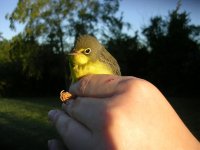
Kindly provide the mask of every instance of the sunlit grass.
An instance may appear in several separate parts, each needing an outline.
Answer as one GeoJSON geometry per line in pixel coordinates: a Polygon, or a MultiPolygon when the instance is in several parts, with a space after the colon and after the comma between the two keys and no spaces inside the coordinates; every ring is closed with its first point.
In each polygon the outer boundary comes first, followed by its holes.
{"type": "Polygon", "coordinates": [[[47,114],[50,109],[55,108],[59,108],[60,104],[58,100],[56,99],[41,99],[33,98],[27,99],[29,98],[23,99],[12,99],[0,98],[0,149],[9,149],[32,150],[47,149],[47,140],[51,138],[55,137],[56,133],[54,129],[51,125],[48,120],[47,114]]]}

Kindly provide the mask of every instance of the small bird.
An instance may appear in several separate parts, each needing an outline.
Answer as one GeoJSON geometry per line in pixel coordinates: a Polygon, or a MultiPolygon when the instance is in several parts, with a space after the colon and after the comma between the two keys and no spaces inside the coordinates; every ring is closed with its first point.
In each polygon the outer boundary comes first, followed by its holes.
{"type": "MultiPolygon", "coordinates": [[[[120,68],[115,58],[106,50],[102,44],[100,44],[96,38],[92,36],[88,35],[81,35],[76,39],[74,47],[70,53],[69,54],[69,63],[72,81],[72,83],[76,82],[78,80],[82,77],[86,75],[93,74],[106,74],[121,75],[120,68]]],[[[62,91],[61,90],[62,97],[67,92],[62,91]]],[[[60,98],[62,99],[60,100],[64,99],[66,98],[60,98]]]]}
{"type": "Polygon", "coordinates": [[[119,66],[115,58],[105,49],[103,45],[101,45],[95,37],[88,35],[81,35],[83,36],[79,36],[75,42],[75,46],[69,54],[70,58],[70,63],[69,61],[71,75],[72,79],[72,82],[75,82],[80,78],[86,75],[91,74],[108,74],[121,75],[119,66]]]}

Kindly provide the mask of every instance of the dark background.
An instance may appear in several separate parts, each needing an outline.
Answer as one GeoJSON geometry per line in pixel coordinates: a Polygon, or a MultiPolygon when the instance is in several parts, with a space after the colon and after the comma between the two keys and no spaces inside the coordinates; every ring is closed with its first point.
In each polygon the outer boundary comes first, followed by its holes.
{"type": "MultiPolygon", "coordinates": [[[[9,99],[15,99],[18,101],[22,97],[26,97],[24,101],[29,101],[34,103],[37,97],[58,97],[59,92],[63,89],[67,89],[70,82],[67,53],[73,46],[73,42],[76,37],[81,34],[85,34],[98,35],[98,39],[104,44],[107,49],[117,60],[121,69],[122,75],[136,76],[150,81],[160,89],[195,136],[200,140],[200,109],[200,93],[200,26],[191,24],[189,12],[180,11],[181,3],[177,3],[177,7],[169,11],[168,16],[152,16],[150,23],[142,28],[142,35],[146,39],[142,39],[140,34],[137,31],[133,36],[126,33],[121,29],[130,27],[130,23],[124,22],[122,16],[115,16],[119,9],[120,1],[102,1],[88,2],[86,6],[81,1],[73,2],[54,1],[49,3],[35,2],[31,4],[24,2],[19,2],[15,9],[12,13],[7,15],[7,19],[10,20],[11,29],[15,29],[15,22],[23,22],[26,26],[23,32],[8,40],[1,36],[0,41],[0,97],[5,98],[9,98],[6,102],[10,103],[9,99]],[[52,8],[41,11],[45,6],[52,8]]],[[[49,102],[48,109],[51,106],[59,107],[59,103],[53,104],[49,102]]],[[[10,143],[5,141],[4,146],[10,143]]]]}

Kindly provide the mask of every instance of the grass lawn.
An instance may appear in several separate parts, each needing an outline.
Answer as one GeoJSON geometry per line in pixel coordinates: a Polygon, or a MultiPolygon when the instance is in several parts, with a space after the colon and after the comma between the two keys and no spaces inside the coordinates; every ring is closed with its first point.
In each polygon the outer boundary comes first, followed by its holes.
{"type": "MultiPolygon", "coordinates": [[[[43,150],[47,149],[47,140],[53,138],[57,136],[56,132],[49,122],[47,116],[48,110],[55,108],[60,108],[61,104],[58,99],[50,98],[26,98],[14,99],[0,98],[0,149],[5,150],[43,150]]],[[[194,135],[200,140],[200,99],[175,98],[169,98],[169,101],[177,112],[181,118],[194,135]]]]}
{"type": "Polygon", "coordinates": [[[26,98],[14,99],[0,98],[0,149],[5,150],[43,150],[47,149],[47,140],[52,138],[56,136],[56,133],[54,129],[51,125],[48,120],[47,114],[50,109],[55,108],[60,108],[61,104],[58,99],[42,98],[26,98]]]}

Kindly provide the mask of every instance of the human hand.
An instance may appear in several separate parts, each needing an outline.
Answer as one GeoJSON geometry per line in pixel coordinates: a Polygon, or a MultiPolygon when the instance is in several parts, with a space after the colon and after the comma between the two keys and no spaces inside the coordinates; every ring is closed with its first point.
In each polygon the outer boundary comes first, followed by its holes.
{"type": "MultiPolygon", "coordinates": [[[[144,80],[132,77],[124,77],[109,75],[90,75],[81,79],[70,87],[70,93],[77,96],[75,100],[71,100],[67,103],[62,105],[63,110],[53,110],[49,112],[49,117],[55,126],[62,139],[64,144],[71,150],[98,150],[110,149],[108,150],[117,149],[121,150],[134,149],[155,149],[199,149],[199,143],[193,136],[185,126],[165,98],[155,86],[144,80]]],[[[59,149],[56,145],[54,141],[54,148],[59,149]]],[[[52,149],[52,144],[48,147],[52,149]]]]}

